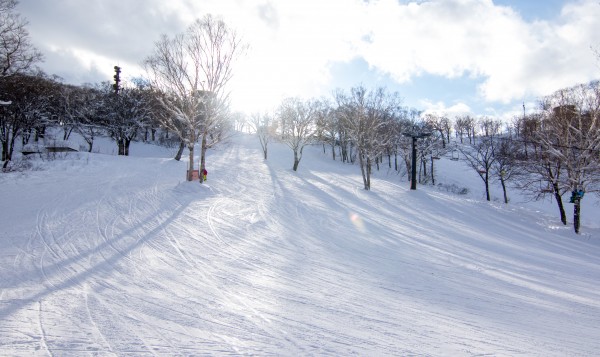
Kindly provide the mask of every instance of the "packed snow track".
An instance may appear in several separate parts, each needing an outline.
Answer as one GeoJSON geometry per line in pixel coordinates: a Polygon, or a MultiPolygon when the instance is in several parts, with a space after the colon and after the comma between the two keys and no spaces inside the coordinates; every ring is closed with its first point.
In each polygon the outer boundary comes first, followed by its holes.
{"type": "Polygon", "coordinates": [[[372,192],[363,191],[358,167],[330,161],[315,149],[306,154],[297,173],[290,170],[292,153],[274,143],[269,161],[262,161],[257,139],[241,134],[233,142],[210,152],[208,183],[184,182],[185,164],[168,158],[127,157],[93,154],[75,160],[66,168],[1,175],[0,256],[0,356],[196,356],[200,355],[461,356],[592,356],[600,352],[600,250],[596,237],[578,240],[569,230],[552,228],[548,218],[522,208],[509,208],[424,189],[412,192],[398,179],[374,179],[372,192]]]}

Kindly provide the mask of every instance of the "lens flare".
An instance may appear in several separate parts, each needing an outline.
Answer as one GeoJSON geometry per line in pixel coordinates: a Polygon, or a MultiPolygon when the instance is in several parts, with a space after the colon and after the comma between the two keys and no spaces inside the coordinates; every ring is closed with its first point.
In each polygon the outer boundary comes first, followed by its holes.
{"type": "Polygon", "coordinates": [[[349,218],[352,223],[355,227],[356,229],[362,233],[366,233],[366,229],[363,221],[361,217],[356,213],[351,213],[349,216],[349,218]]]}

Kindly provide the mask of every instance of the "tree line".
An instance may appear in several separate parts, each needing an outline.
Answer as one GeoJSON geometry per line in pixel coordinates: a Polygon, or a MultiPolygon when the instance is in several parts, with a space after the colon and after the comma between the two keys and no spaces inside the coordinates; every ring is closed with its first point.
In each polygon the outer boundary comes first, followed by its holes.
{"type": "Polygon", "coordinates": [[[334,160],[357,165],[361,172],[364,190],[371,190],[371,172],[385,168],[402,174],[411,172],[416,161],[419,182],[435,184],[435,161],[442,157],[461,160],[477,173],[485,187],[486,199],[491,200],[490,183],[497,181],[501,184],[505,203],[509,202],[507,186],[517,187],[525,195],[537,200],[550,195],[557,204],[561,222],[568,224],[562,197],[570,194],[569,200],[574,204],[573,226],[579,233],[580,203],[585,193],[599,193],[600,131],[599,127],[600,91],[598,81],[562,89],[541,99],[535,112],[514,118],[511,123],[488,117],[475,118],[469,115],[450,117],[421,111],[403,106],[400,95],[382,88],[368,89],[363,86],[336,90],[331,97],[306,99],[287,98],[271,113],[254,113],[247,118],[230,112],[228,84],[233,75],[234,62],[246,49],[238,34],[222,21],[209,15],[197,20],[183,33],[170,37],[164,34],[155,44],[154,51],[142,62],[148,76],[122,84],[119,77],[120,68],[116,67],[115,81],[77,86],[64,84],[60,79],[35,69],[35,64],[42,60],[42,54],[32,46],[26,28],[27,22],[15,12],[16,0],[0,0],[0,139],[4,170],[12,161],[16,140],[22,146],[44,139],[48,128],[60,128],[65,141],[74,132],[82,136],[91,152],[96,136],[107,135],[115,141],[119,155],[128,155],[132,140],[156,140],[156,133],[167,139],[169,135],[180,146],[175,158],[179,160],[186,146],[189,152],[188,181],[194,169],[194,145],[200,144],[199,170],[205,169],[205,151],[221,141],[237,126],[250,122],[258,135],[266,160],[269,141],[278,140],[289,146],[293,153],[292,170],[298,170],[305,146],[317,144],[334,160]],[[414,161],[411,140],[419,136],[414,161]]]}
{"type": "Polygon", "coordinates": [[[405,107],[398,93],[390,93],[384,88],[368,89],[363,86],[335,91],[330,98],[309,99],[287,98],[271,113],[253,113],[247,120],[260,139],[264,160],[268,157],[268,143],[276,139],[288,145],[293,153],[292,170],[297,171],[305,146],[310,145],[322,145],[324,154],[328,152],[333,160],[355,164],[360,168],[364,190],[371,190],[371,173],[384,167],[403,174],[412,171],[412,136],[418,136],[417,147],[418,182],[435,184],[435,162],[442,157],[462,161],[480,177],[485,188],[486,200],[491,201],[490,184],[497,181],[502,188],[504,202],[509,203],[508,186],[514,187],[524,195],[537,200],[550,195],[557,204],[561,222],[567,225],[567,217],[562,197],[570,194],[569,201],[574,204],[573,222],[575,231],[579,232],[581,207],[580,203],[586,193],[600,193],[600,84],[596,81],[559,90],[539,100],[539,105],[533,113],[516,117],[511,121],[503,121],[496,118],[463,115],[452,118],[405,107]]]}
{"type": "Polygon", "coordinates": [[[62,128],[64,140],[68,140],[71,133],[76,132],[85,140],[91,153],[95,137],[106,134],[116,142],[119,155],[128,155],[131,141],[141,137],[155,141],[156,131],[173,136],[180,142],[175,158],[179,160],[185,147],[190,151],[188,177],[191,181],[194,168],[194,145],[200,143],[200,170],[205,169],[205,151],[223,139],[230,130],[232,114],[229,110],[229,92],[227,86],[233,74],[233,63],[246,49],[237,33],[222,21],[209,15],[197,20],[184,32],[171,37],[164,35],[156,42],[154,50],[142,63],[147,75],[123,84],[120,78],[120,68],[115,66],[115,81],[77,86],[63,84],[58,77],[46,75],[34,66],[43,59],[40,52],[32,46],[26,27],[27,23],[15,10],[17,0],[0,0],[0,96],[0,140],[2,151],[3,169],[7,169],[13,158],[16,140],[21,140],[21,146],[36,143],[46,136],[47,128],[62,128]]]}

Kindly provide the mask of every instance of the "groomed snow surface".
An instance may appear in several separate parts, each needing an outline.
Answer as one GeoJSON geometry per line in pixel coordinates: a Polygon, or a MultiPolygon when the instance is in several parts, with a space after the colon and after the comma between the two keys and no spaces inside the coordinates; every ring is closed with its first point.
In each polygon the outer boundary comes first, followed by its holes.
{"type": "MultiPolygon", "coordinates": [[[[208,183],[184,182],[187,161],[173,161],[174,150],[141,143],[133,144],[130,158],[106,154],[69,153],[54,161],[31,159],[40,170],[0,174],[0,356],[197,356],[201,355],[318,356],[600,356],[600,231],[597,205],[586,202],[581,236],[559,224],[554,204],[488,203],[481,198],[483,184],[459,162],[441,159],[439,180],[472,184],[469,195],[451,194],[430,186],[411,191],[406,179],[383,170],[376,174],[370,192],[363,190],[359,167],[334,161],[318,147],[307,148],[298,172],[292,172],[292,152],[282,144],[271,143],[269,160],[263,161],[257,137],[240,133],[228,143],[208,152],[208,183]]],[[[97,143],[114,152],[113,142],[97,143]]],[[[516,202],[519,193],[510,191],[516,202]]]]}

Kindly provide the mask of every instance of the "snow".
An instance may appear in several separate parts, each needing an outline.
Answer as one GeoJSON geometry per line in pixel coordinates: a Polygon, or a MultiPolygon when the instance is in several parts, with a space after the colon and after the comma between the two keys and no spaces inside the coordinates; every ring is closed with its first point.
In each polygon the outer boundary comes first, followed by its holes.
{"type": "Polygon", "coordinates": [[[292,152],[282,144],[270,143],[268,160],[264,162],[257,137],[239,133],[230,143],[208,152],[208,183],[185,182],[186,161],[173,161],[174,150],[141,143],[132,144],[131,157],[112,156],[114,142],[97,143],[100,153],[70,153],[50,162],[33,157],[34,171],[0,174],[0,356],[90,355],[290,355],[569,356],[597,356],[600,345],[600,229],[596,220],[600,211],[592,198],[583,209],[582,234],[577,235],[559,222],[551,202],[524,203],[511,191],[512,204],[482,201],[483,184],[459,162],[441,159],[437,168],[441,182],[471,188],[467,196],[423,186],[412,192],[404,179],[385,170],[375,174],[371,191],[363,191],[359,167],[335,162],[318,147],[307,148],[297,173],[292,171],[292,152]]]}

